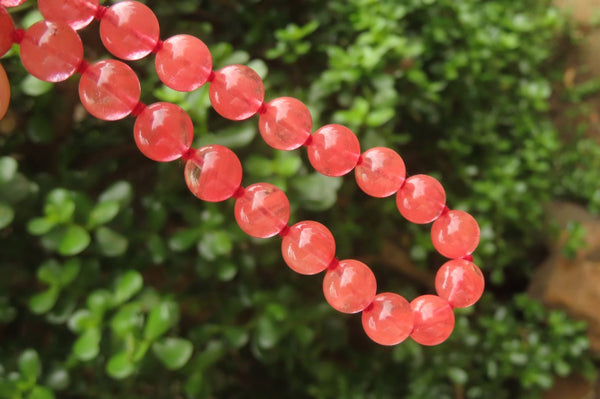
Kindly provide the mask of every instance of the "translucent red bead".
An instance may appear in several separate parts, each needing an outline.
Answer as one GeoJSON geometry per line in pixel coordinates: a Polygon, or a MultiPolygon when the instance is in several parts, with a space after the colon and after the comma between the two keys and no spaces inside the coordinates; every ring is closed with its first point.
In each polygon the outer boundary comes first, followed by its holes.
{"type": "Polygon", "coordinates": [[[178,106],[170,103],[161,102],[150,105],[144,108],[137,118],[134,127],[134,136],[136,144],[142,153],[150,159],[161,162],[166,162],[175,160],[179,158],[188,151],[192,143],[194,134],[192,121],[186,112],[178,106]]]}
{"type": "Polygon", "coordinates": [[[26,32],[20,47],[22,62],[27,71],[39,79],[49,82],[59,82],[65,80],[75,73],[83,58],[83,45],[77,33],[66,24],[40,21],[30,27],[26,32]]]}
{"type": "Polygon", "coordinates": [[[210,100],[215,110],[222,116],[228,119],[235,120],[244,120],[249,118],[258,112],[263,102],[264,96],[264,86],[262,80],[256,72],[247,66],[241,65],[230,65],[214,73],[214,77],[210,84],[209,91],[210,100]]]}
{"type": "Polygon", "coordinates": [[[434,295],[424,295],[414,299],[411,303],[414,319],[414,327],[410,336],[415,341],[423,345],[436,345],[441,343],[447,339],[451,334],[453,330],[455,322],[454,314],[450,305],[446,300],[434,295]]]}
{"type": "Polygon", "coordinates": [[[360,188],[367,194],[371,196],[380,198],[387,197],[396,193],[404,183],[406,170],[405,165],[401,157],[394,151],[388,148],[382,147],[378,147],[365,151],[361,156],[361,162],[355,167],[355,178],[360,188]]]}
{"type": "Polygon", "coordinates": [[[445,208],[446,197],[445,192],[441,184],[435,178],[425,175],[415,175],[408,178],[402,188],[397,192],[396,203],[399,211],[406,219],[414,223],[422,224],[429,223],[437,219],[442,213],[445,208]]]}
{"type": "Polygon", "coordinates": [[[14,25],[9,13],[5,8],[0,7],[0,57],[4,55],[11,47],[13,43],[12,37],[14,29],[14,25]]]}
{"type": "Polygon", "coordinates": [[[78,30],[84,28],[93,20],[99,5],[99,0],[38,0],[38,6],[40,11],[46,20],[67,24],[74,30],[78,30]]]}
{"type": "Polygon", "coordinates": [[[150,54],[155,48],[159,40],[160,29],[158,21],[152,10],[143,4],[136,1],[122,1],[110,7],[102,19],[100,25],[100,32],[101,38],[107,50],[117,57],[127,60],[138,60],[150,54]]]}
{"type": "Polygon", "coordinates": [[[466,260],[458,259],[447,261],[439,270],[436,275],[435,284],[437,294],[448,301],[451,306],[457,308],[461,308],[471,306],[479,300],[484,290],[485,281],[480,269],[473,263],[466,260]]]}
{"type": "Polygon", "coordinates": [[[330,231],[326,227],[319,223],[312,221],[302,221],[292,226],[283,238],[281,247],[283,259],[291,269],[301,274],[310,275],[319,273],[326,269],[332,260],[334,259],[336,246],[334,238],[330,231]]]}
{"type": "Polygon", "coordinates": [[[6,7],[15,7],[20,5],[26,2],[28,0],[0,0],[0,5],[6,7]]]}
{"type": "Polygon", "coordinates": [[[128,66],[122,62],[115,60],[104,60],[96,63],[88,67],[82,74],[79,85],[79,92],[81,101],[84,106],[91,114],[100,119],[107,120],[118,120],[123,118],[130,114],[136,106],[139,100],[141,90],[139,81],[134,71],[128,66]]]}
{"type": "Polygon", "coordinates": [[[259,130],[265,142],[273,148],[281,150],[292,150],[300,147],[306,142],[310,135],[312,128],[312,117],[307,107],[297,99],[289,97],[281,97],[273,100],[266,104],[266,111],[259,116],[259,130]]]}
{"type": "Polygon", "coordinates": [[[323,289],[326,300],[334,309],[344,313],[356,313],[362,311],[370,305],[375,297],[377,286],[375,276],[369,267],[365,264],[359,261],[358,260],[343,260],[333,267],[330,267],[324,278],[323,285],[323,289]]]}
{"type": "Polygon", "coordinates": [[[0,63],[0,121],[4,117],[7,111],[10,100],[10,85],[5,70],[0,63]]]}
{"type": "Polygon", "coordinates": [[[409,336],[413,329],[413,315],[411,307],[408,301],[398,294],[386,292],[377,295],[372,302],[362,313],[362,322],[363,328],[367,335],[375,342],[382,345],[395,345],[401,343],[409,336]]]}
{"type": "Polygon", "coordinates": [[[309,160],[312,166],[319,172],[328,176],[341,176],[346,174],[352,170],[357,165],[360,154],[360,145],[358,140],[354,133],[349,129],[341,125],[332,124],[324,126],[316,131],[311,137],[311,141],[307,148],[309,160]]]}
{"type": "Polygon", "coordinates": [[[205,201],[214,202],[223,201],[232,197],[239,188],[242,178],[242,167],[238,158],[235,153],[226,147],[218,145],[210,145],[199,148],[186,163],[184,174],[186,183],[191,192],[197,197],[205,201]]]}
{"type": "Polygon", "coordinates": [[[448,258],[459,258],[471,254],[477,248],[480,238],[480,230],[477,222],[472,216],[465,212],[458,210],[451,210],[439,217],[433,224],[431,230],[431,237],[433,245],[439,253],[448,258]]]}
{"type": "Polygon", "coordinates": [[[235,218],[240,228],[249,235],[260,238],[267,238],[276,235],[286,227],[290,214],[290,207],[289,202],[284,192],[275,186],[267,183],[257,183],[246,188],[242,196],[235,201],[235,218]]]}
{"type": "Polygon", "coordinates": [[[195,90],[207,82],[209,76],[212,70],[212,57],[210,52],[205,43],[193,36],[184,34],[171,37],[163,42],[161,49],[156,53],[155,64],[156,70],[160,80],[167,86],[175,90],[187,92],[195,90]]]}

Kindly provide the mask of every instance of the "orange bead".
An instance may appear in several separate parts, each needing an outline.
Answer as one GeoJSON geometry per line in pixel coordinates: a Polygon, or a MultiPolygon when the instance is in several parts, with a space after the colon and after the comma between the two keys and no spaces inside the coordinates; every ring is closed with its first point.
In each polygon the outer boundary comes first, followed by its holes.
{"type": "Polygon", "coordinates": [[[410,336],[415,341],[423,345],[436,345],[446,340],[451,334],[453,330],[455,322],[454,314],[449,303],[444,299],[434,295],[424,295],[414,299],[411,303],[414,317],[414,328],[410,336]]]}
{"type": "Polygon", "coordinates": [[[322,224],[312,221],[302,221],[292,226],[284,237],[282,241],[281,249],[284,260],[291,269],[301,274],[308,275],[316,274],[326,269],[334,257],[336,246],[334,238],[330,231],[322,224]]]}
{"type": "Polygon", "coordinates": [[[211,103],[215,110],[223,117],[232,120],[244,120],[249,118],[256,114],[262,105],[264,97],[264,86],[260,77],[255,71],[248,67],[243,65],[230,65],[214,73],[214,78],[209,85],[209,95],[211,103]]]}
{"type": "Polygon", "coordinates": [[[423,224],[432,222],[439,217],[445,208],[446,196],[445,192],[441,184],[433,177],[426,175],[415,175],[408,178],[402,188],[397,192],[396,201],[397,207],[401,214],[408,220],[414,223],[423,224]]]}
{"type": "Polygon", "coordinates": [[[235,205],[235,218],[240,228],[249,235],[258,238],[266,238],[274,236],[285,228],[289,219],[290,213],[290,204],[284,192],[274,185],[266,183],[258,183],[245,188],[243,195],[236,200],[235,205]]]}
{"type": "Polygon", "coordinates": [[[477,222],[472,216],[465,212],[458,210],[451,210],[439,217],[433,224],[431,230],[431,237],[433,245],[440,254],[450,259],[459,258],[471,254],[477,248],[480,238],[480,230],[477,222]]]}
{"type": "Polygon", "coordinates": [[[0,57],[10,50],[13,43],[13,39],[14,25],[11,16],[5,8],[0,7],[0,57]]]}
{"type": "Polygon", "coordinates": [[[401,296],[394,293],[385,292],[377,295],[370,306],[362,312],[362,322],[363,328],[368,336],[375,342],[382,345],[395,345],[401,343],[409,336],[413,329],[413,313],[409,302],[401,296]]]}
{"type": "Polygon", "coordinates": [[[401,157],[394,151],[388,148],[382,147],[377,147],[365,151],[361,156],[361,162],[355,167],[355,178],[360,188],[367,194],[374,197],[381,198],[390,196],[396,193],[402,185],[405,179],[405,166],[401,157]]]}
{"type": "Polygon", "coordinates": [[[356,313],[363,310],[372,303],[375,297],[377,285],[375,277],[370,268],[365,264],[356,260],[349,259],[340,261],[328,270],[323,281],[323,289],[326,300],[334,309],[344,313],[356,313]]]}
{"type": "Polygon", "coordinates": [[[484,290],[485,283],[483,275],[481,271],[474,263],[461,259],[455,259],[447,262],[439,269],[436,275],[435,284],[437,294],[448,301],[452,307],[461,308],[470,306],[477,302],[481,296],[484,290]]]}
{"type": "Polygon", "coordinates": [[[7,111],[9,105],[10,99],[10,86],[8,78],[4,69],[0,63],[0,121],[4,117],[7,111]]]}
{"type": "Polygon", "coordinates": [[[336,124],[332,124],[321,127],[311,137],[311,141],[307,148],[309,160],[311,164],[318,172],[327,176],[343,176],[352,170],[358,162],[360,155],[360,145],[356,136],[351,130],[344,126],[336,124]]]}

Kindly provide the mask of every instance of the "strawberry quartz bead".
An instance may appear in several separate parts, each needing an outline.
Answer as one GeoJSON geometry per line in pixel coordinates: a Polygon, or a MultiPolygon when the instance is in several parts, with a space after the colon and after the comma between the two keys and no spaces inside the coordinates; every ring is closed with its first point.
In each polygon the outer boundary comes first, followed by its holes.
{"type": "Polygon", "coordinates": [[[416,175],[408,178],[403,186],[398,192],[396,198],[396,204],[401,214],[408,220],[414,223],[422,224],[429,223],[437,219],[442,213],[445,208],[446,196],[445,192],[442,186],[435,178],[425,175],[416,175]]]}
{"type": "Polygon", "coordinates": [[[477,302],[480,298],[484,290],[485,281],[481,271],[474,263],[461,259],[455,259],[447,262],[439,269],[436,275],[435,284],[437,294],[448,301],[451,306],[457,308],[462,308],[470,306],[477,302]]]}
{"type": "Polygon", "coordinates": [[[11,47],[13,43],[13,39],[14,25],[11,17],[6,8],[0,7],[0,57],[4,55],[11,47]]]}
{"type": "Polygon", "coordinates": [[[350,259],[340,261],[331,265],[324,278],[323,285],[323,289],[326,300],[333,308],[343,313],[356,313],[362,311],[372,303],[375,297],[377,287],[375,276],[369,267],[360,261],[350,259]]]}
{"type": "Polygon", "coordinates": [[[7,8],[19,6],[27,1],[28,0],[0,0],[0,6],[9,7],[7,8]]]}
{"type": "Polygon", "coordinates": [[[465,212],[458,210],[451,210],[441,216],[433,223],[431,231],[431,237],[433,245],[440,254],[448,258],[459,258],[470,254],[475,250],[479,243],[480,237],[480,230],[477,222],[472,216],[465,212]]]}
{"type": "Polygon", "coordinates": [[[302,221],[292,226],[283,238],[281,248],[284,260],[289,267],[298,273],[305,275],[311,275],[319,273],[326,269],[334,257],[336,246],[334,238],[331,232],[322,224],[312,221],[302,221]]]}
{"type": "Polygon", "coordinates": [[[401,157],[394,151],[388,148],[382,147],[376,147],[364,152],[361,157],[361,162],[355,167],[355,177],[358,185],[365,193],[371,196],[380,198],[387,197],[396,193],[404,183],[406,170],[405,165],[401,157]]]}
{"type": "Polygon", "coordinates": [[[186,183],[191,192],[197,197],[205,201],[214,202],[223,201],[232,197],[239,188],[242,178],[242,166],[236,154],[228,148],[220,145],[210,145],[199,148],[186,163],[184,174],[186,183]]]}
{"type": "Polygon", "coordinates": [[[374,299],[371,305],[366,308],[362,313],[362,322],[363,328],[367,335],[375,342],[382,345],[396,345],[407,339],[413,329],[413,313],[409,302],[401,296],[394,293],[385,292],[377,295],[374,299]]]}
{"type": "Polygon", "coordinates": [[[127,60],[138,60],[150,54],[156,47],[158,43],[160,30],[158,21],[152,10],[143,4],[136,1],[122,1],[110,7],[102,19],[100,25],[100,33],[102,41],[108,51],[117,57],[127,60]]]}
{"type": "Polygon", "coordinates": [[[134,136],[137,146],[144,155],[153,160],[161,162],[166,162],[175,160],[179,158],[188,151],[192,144],[194,134],[192,121],[188,115],[183,109],[176,105],[171,103],[160,102],[151,105],[144,108],[137,118],[134,127],[134,136]]]}
{"type": "Polygon", "coordinates": [[[290,207],[289,202],[284,192],[275,186],[267,183],[256,183],[244,189],[243,195],[236,200],[235,205],[235,217],[238,224],[242,230],[251,236],[261,238],[266,238],[274,236],[285,228],[289,219],[290,213],[290,207]]]}
{"type": "Polygon", "coordinates": [[[212,69],[212,57],[210,52],[206,45],[200,40],[193,36],[182,34],[170,38],[164,41],[161,49],[156,53],[155,64],[156,70],[159,78],[164,84],[172,89],[185,92],[193,91],[203,85],[207,81],[212,69]]]}
{"type": "Polygon", "coordinates": [[[451,334],[453,330],[455,322],[454,314],[449,303],[444,299],[434,295],[424,295],[414,299],[410,305],[413,312],[414,320],[414,327],[410,336],[415,341],[423,345],[431,346],[439,344],[446,340],[451,334]]]}
{"type": "Polygon", "coordinates": [[[244,120],[249,118],[258,112],[263,102],[264,96],[264,86],[262,80],[256,72],[247,66],[241,65],[230,65],[214,73],[214,79],[211,81],[209,89],[209,96],[213,107],[220,115],[228,119],[235,120],[244,120]]]}
{"type": "Polygon", "coordinates": [[[4,69],[0,63],[0,121],[4,117],[8,109],[9,104],[10,100],[10,86],[8,78],[6,73],[4,69]]]}
{"type": "Polygon", "coordinates": [[[352,170],[357,164],[360,156],[360,145],[358,140],[354,133],[349,129],[341,125],[332,124],[321,127],[313,134],[307,148],[309,160],[312,166],[320,173],[329,176],[341,176],[346,174],[352,170]]]}
{"type": "Polygon", "coordinates": [[[303,145],[310,136],[312,128],[312,117],[307,107],[297,99],[289,97],[282,97],[273,100],[266,104],[266,111],[259,116],[259,130],[265,142],[272,147],[279,150],[292,150],[298,148],[303,145]]]}
{"type": "Polygon", "coordinates": [[[26,32],[20,47],[20,51],[23,64],[27,71],[37,78],[49,82],[59,82],[67,79],[74,74],[83,59],[83,45],[77,33],[67,25],[45,21],[40,21],[29,28],[26,32]]]}
{"type": "Polygon", "coordinates": [[[79,93],[81,101],[84,106],[91,114],[100,119],[112,121],[122,119],[131,113],[136,106],[139,100],[141,90],[139,81],[134,71],[128,66],[122,62],[115,60],[104,60],[96,63],[86,68],[81,77],[79,85],[79,93]]]}
{"type": "Polygon", "coordinates": [[[67,24],[74,30],[78,30],[88,26],[95,16],[99,6],[99,0],[38,0],[38,6],[40,11],[46,20],[67,24]]]}

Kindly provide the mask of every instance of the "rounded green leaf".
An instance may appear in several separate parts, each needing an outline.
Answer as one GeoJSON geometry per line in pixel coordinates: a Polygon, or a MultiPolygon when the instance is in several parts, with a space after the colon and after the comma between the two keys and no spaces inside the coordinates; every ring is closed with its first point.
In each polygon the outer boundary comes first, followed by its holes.
{"type": "Polygon", "coordinates": [[[122,255],[127,249],[128,245],[128,241],[126,237],[118,233],[113,230],[103,226],[96,229],[95,238],[101,252],[105,256],[110,257],[114,257],[122,255]]]}
{"type": "Polygon", "coordinates": [[[47,233],[55,226],[55,222],[44,217],[38,217],[40,218],[35,218],[29,221],[27,225],[27,229],[30,234],[35,235],[42,235],[47,233]]]}
{"type": "Polygon", "coordinates": [[[27,349],[19,355],[18,364],[19,370],[23,377],[35,381],[41,373],[41,363],[38,354],[35,350],[31,349],[27,349]]]}
{"type": "Polygon", "coordinates": [[[76,205],[72,198],[72,193],[65,189],[58,188],[51,191],[47,196],[44,208],[44,212],[48,219],[57,222],[67,222],[72,219],[76,205]]]}
{"type": "Polygon", "coordinates": [[[77,258],[73,258],[66,261],[63,265],[61,269],[60,276],[60,283],[62,287],[63,287],[69,284],[76,278],[79,273],[80,269],[80,260],[77,258]]]}
{"type": "Polygon", "coordinates": [[[55,286],[53,286],[48,289],[31,297],[29,301],[29,307],[32,312],[36,314],[42,314],[47,312],[54,307],[58,297],[59,289],[55,286]]]}
{"type": "Polygon", "coordinates": [[[92,292],[88,297],[86,303],[89,310],[97,316],[100,316],[104,314],[104,312],[112,307],[112,294],[109,290],[100,289],[92,292]]]}
{"type": "Polygon", "coordinates": [[[70,225],[66,230],[62,236],[59,243],[58,249],[58,253],[65,256],[72,256],[80,253],[87,248],[90,242],[90,237],[88,233],[85,229],[80,226],[76,225],[70,225]]]}
{"type": "Polygon", "coordinates": [[[135,370],[135,365],[130,357],[127,352],[123,351],[111,356],[108,362],[106,368],[107,373],[113,378],[118,379],[122,379],[127,377],[132,374],[135,370]]]}
{"type": "Polygon", "coordinates": [[[100,202],[113,201],[117,201],[121,206],[125,206],[130,203],[133,196],[133,189],[130,183],[123,181],[118,181],[102,192],[98,198],[100,202]]]}
{"type": "Polygon", "coordinates": [[[14,158],[6,156],[2,156],[4,157],[0,157],[0,183],[8,183],[14,178],[18,168],[18,163],[14,158]]]}
{"type": "Polygon", "coordinates": [[[152,348],[154,353],[161,362],[169,369],[173,370],[181,368],[187,363],[191,356],[193,351],[193,346],[191,342],[185,339],[179,338],[168,337],[154,343],[152,348]]]}
{"type": "Polygon", "coordinates": [[[70,377],[68,371],[63,368],[57,368],[49,373],[46,379],[46,383],[51,389],[56,390],[62,390],[66,389],[69,385],[70,381],[70,377]]]}
{"type": "Polygon", "coordinates": [[[84,331],[89,328],[93,327],[97,323],[95,319],[90,311],[86,309],[79,309],[71,315],[69,319],[67,324],[70,330],[77,333],[84,331]]]}
{"type": "Polygon", "coordinates": [[[53,392],[48,388],[39,385],[34,387],[33,388],[27,397],[27,399],[54,399],[55,397],[53,392]]]}
{"type": "Polygon", "coordinates": [[[124,337],[131,333],[132,330],[142,325],[141,307],[139,303],[135,302],[121,307],[117,313],[112,318],[110,325],[113,332],[119,336],[124,337]]]}
{"type": "Polygon", "coordinates": [[[59,286],[61,283],[61,274],[62,272],[60,263],[54,259],[49,259],[41,264],[37,271],[37,278],[41,281],[46,283],[50,285],[54,285],[59,286]]]}
{"type": "Polygon", "coordinates": [[[140,273],[134,270],[129,270],[118,280],[116,284],[115,291],[113,299],[116,304],[119,304],[125,302],[138,292],[143,286],[143,279],[140,273]]]}
{"type": "Polygon", "coordinates": [[[86,361],[93,359],[98,355],[99,351],[99,344],[101,339],[101,335],[100,330],[96,328],[92,328],[85,331],[75,342],[73,346],[73,353],[79,360],[86,361]]]}
{"type": "Polygon", "coordinates": [[[5,203],[0,203],[0,229],[1,229],[11,224],[14,218],[14,212],[11,206],[5,203]]]}
{"type": "Polygon", "coordinates": [[[110,222],[118,213],[120,209],[119,201],[114,200],[109,200],[102,202],[98,203],[92,210],[89,215],[88,220],[88,226],[91,228],[110,222]]]}
{"type": "Polygon", "coordinates": [[[201,236],[201,232],[197,229],[184,229],[179,231],[169,239],[168,245],[171,250],[177,252],[185,251],[191,247],[201,236]]]}
{"type": "Polygon", "coordinates": [[[150,311],[144,331],[144,337],[148,340],[152,342],[169,330],[177,321],[179,314],[177,304],[169,301],[160,303],[150,311]]]}

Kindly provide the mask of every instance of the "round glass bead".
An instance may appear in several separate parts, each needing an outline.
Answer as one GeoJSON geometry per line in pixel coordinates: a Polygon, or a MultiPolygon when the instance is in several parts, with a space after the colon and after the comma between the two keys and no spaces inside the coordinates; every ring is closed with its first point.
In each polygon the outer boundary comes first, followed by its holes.
{"type": "Polygon", "coordinates": [[[127,60],[138,60],[150,54],[155,48],[159,40],[160,29],[158,20],[150,8],[143,4],[136,1],[122,1],[111,6],[101,20],[100,27],[100,33],[102,41],[108,51],[117,57],[127,60]]]}
{"type": "Polygon", "coordinates": [[[441,214],[445,208],[446,196],[445,192],[441,184],[435,178],[425,175],[415,175],[408,178],[405,183],[397,193],[396,200],[397,207],[401,214],[408,220],[414,223],[422,224],[429,223],[437,219],[441,214]]]}
{"type": "Polygon", "coordinates": [[[265,142],[272,147],[279,150],[292,150],[298,148],[304,144],[310,135],[312,128],[312,117],[307,107],[297,99],[289,97],[281,97],[273,100],[266,104],[266,111],[259,116],[259,130],[265,142]]]}
{"type": "Polygon", "coordinates": [[[220,115],[228,119],[235,120],[244,120],[249,118],[255,114],[261,107],[264,97],[264,86],[262,80],[256,72],[247,66],[241,65],[230,65],[214,73],[214,79],[211,81],[209,89],[209,96],[213,107],[220,115]]]}
{"type": "Polygon", "coordinates": [[[13,43],[13,39],[14,25],[11,16],[5,8],[0,7],[0,57],[4,55],[11,47],[13,43]]]}
{"type": "Polygon", "coordinates": [[[65,24],[69,25],[72,29],[77,30],[84,28],[93,20],[99,6],[99,0],[38,0],[38,6],[40,11],[46,20],[65,24]]]}
{"type": "Polygon", "coordinates": [[[96,63],[88,67],[84,72],[81,77],[79,85],[79,93],[81,101],[84,106],[91,114],[100,119],[112,121],[121,119],[129,115],[136,106],[139,100],[141,90],[139,81],[134,71],[128,66],[122,62],[115,60],[104,60],[96,63]]]}
{"type": "Polygon", "coordinates": [[[67,79],[74,74],[83,58],[83,45],[77,33],[66,24],[55,23],[47,21],[40,21],[30,27],[26,32],[20,47],[20,51],[23,64],[27,71],[40,80],[51,82],[59,82],[67,79]]]}
{"type": "Polygon", "coordinates": [[[455,259],[447,262],[439,269],[436,275],[435,284],[437,294],[448,301],[451,306],[457,308],[461,308],[471,306],[479,300],[484,290],[485,281],[482,272],[474,263],[461,259],[455,259]]]}
{"type": "Polygon", "coordinates": [[[330,267],[326,273],[323,283],[323,289],[326,300],[334,309],[344,313],[356,313],[362,311],[373,302],[376,292],[377,286],[375,276],[369,267],[365,264],[359,261],[358,260],[343,260],[333,267],[330,267]]]}
{"type": "Polygon", "coordinates": [[[312,166],[320,173],[329,176],[341,176],[347,174],[356,166],[360,156],[360,145],[358,140],[354,133],[349,129],[341,125],[333,124],[324,126],[319,129],[312,135],[312,139],[307,148],[309,160],[312,166]]]}
{"type": "Polygon", "coordinates": [[[439,253],[448,258],[459,258],[470,254],[477,248],[480,238],[480,230],[477,221],[470,215],[464,211],[456,210],[451,210],[439,217],[433,224],[431,230],[431,237],[433,245],[439,253]]]}
{"type": "Polygon", "coordinates": [[[220,145],[207,145],[196,150],[193,156],[186,163],[184,174],[186,183],[191,192],[197,197],[205,201],[214,202],[223,201],[232,197],[239,188],[242,180],[242,166],[236,154],[228,148],[220,145]]]}
{"type": "Polygon", "coordinates": [[[283,238],[281,248],[284,260],[291,269],[301,274],[307,275],[311,275],[319,273],[326,269],[334,257],[336,246],[334,238],[331,232],[322,224],[312,221],[302,221],[292,226],[283,238]]]}
{"type": "Polygon", "coordinates": [[[454,314],[450,305],[446,300],[434,295],[424,295],[414,299],[410,304],[413,312],[414,320],[414,327],[410,336],[415,341],[423,345],[431,346],[439,344],[446,340],[451,334],[453,330],[455,322],[454,314]]]}
{"type": "Polygon", "coordinates": [[[363,328],[367,335],[375,342],[382,345],[395,345],[401,343],[409,336],[413,329],[413,315],[411,307],[408,301],[400,295],[386,292],[377,295],[370,306],[363,310],[362,315],[362,322],[363,328]]]}
{"type": "Polygon", "coordinates": [[[28,0],[0,0],[0,5],[8,8],[11,7],[15,7],[20,5],[26,2],[28,0]]]}
{"type": "Polygon", "coordinates": [[[192,121],[186,112],[178,106],[172,103],[160,102],[146,107],[139,115],[136,120],[134,127],[134,136],[137,146],[144,155],[153,160],[161,162],[166,162],[175,160],[181,157],[191,147],[194,133],[192,121]]]}
{"type": "Polygon", "coordinates": [[[10,100],[10,86],[8,78],[6,73],[4,69],[0,63],[0,121],[4,117],[8,109],[9,104],[10,100]]]}
{"type": "Polygon", "coordinates": [[[212,57],[210,52],[206,45],[199,39],[193,36],[183,34],[174,36],[164,41],[161,49],[156,53],[155,64],[156,70],[160,80],[167,86],[175,90],[187,92],[194,90],[205,84],[212,70],[212,57]]]}
{"type": "Polygon", "coordinates": [[[242,196],[235,201],[235,217],[237,222],[241,229],[249,235],[254,237],[263,238],[271,237],[279,233],[287,224],[290,214],[290,207],[289,202],[284,192],[275,186],[267,183],[258,183],[245,188],[242,196]]]}
{"type": "Polygon", "coordinates": [[[390,196],[397,192],[404,182],[406,170],[405,165],[401,157],[394,151],[388,148],[382,147],[377,147],[368,150],[363,153],[361,157],[361,162],[355,167],[355,177],[358,185],[365,193],[371,196],[381,198],[390,196]]]}

